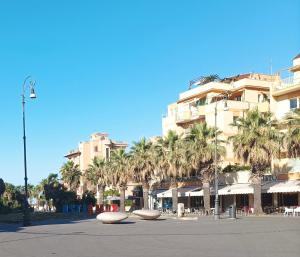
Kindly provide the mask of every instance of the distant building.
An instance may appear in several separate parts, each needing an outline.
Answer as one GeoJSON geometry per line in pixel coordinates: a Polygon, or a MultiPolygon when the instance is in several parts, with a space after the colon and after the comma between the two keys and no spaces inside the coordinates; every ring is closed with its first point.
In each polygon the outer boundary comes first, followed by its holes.
{"type": "MultiPolygon", "coordinates": [[[[98,157],[103,158],[107,160],[110,158],[110,154],[112,150],[119,149],[125,149],[128,145],[127,143],[120,141],[115,141],[109,138],[109,135],[106,133],[95,133],[90,136],[90,140],[85,142],[80,142],[77,149],[72,150],[64,156],[68,159],[79,165],[82,174],[84,174],[86,170],[92,162],[94,157],[98,157]]],[[[96,191],[97,189],[86,181],[82,175],[80,185],[77,192],[78,195],[82,195],[86,190],[91,190],[96,191]]]]}

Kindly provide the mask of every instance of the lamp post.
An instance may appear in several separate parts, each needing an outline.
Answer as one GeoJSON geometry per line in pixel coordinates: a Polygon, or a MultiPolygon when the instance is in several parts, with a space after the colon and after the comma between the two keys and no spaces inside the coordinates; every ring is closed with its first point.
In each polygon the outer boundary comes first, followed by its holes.
{"type": "MultiPolygon", "coordinates": [[[[219,198],[218,191],[219,187],[218,166],[217,147],[218,146],[217,137],[217,111],[218,101],[216,101],[215,108],[215,138],[214,157],[214,165],[215,171],[214,169],[215,175],[214,181],[215,185],[215,199],[214,218],[215,220],[219,220],[220,219],[219,206],[219,198]]],[[[224,106],[224,111],[226,111],[228,110],[227,103],[227,95],[225,94],[221,94],[216,97],[221,96],[225,99],[224,106]]]]}
{"type": "Polygon", "coordinates": [[[23,224],[24,226],[28,226],[31,224],[30,219],[29,207],[28,200],[28,185],[27,180],[28,182],[27,173],[27,166],[26,145],[26,140],[25,119],[25,96],[26,90],[29,86],[30,90],[30,98],[35,100],[36,96],[34,89],[35,83],[35,82],[31,80],[31,76],[27,76],[24,81],[23,83],[22,100],[22,104],[23,124],[23,138],[24,158],[24,175],[25,175],[24,179],[25,187],[25,191],[23,209],[23,224]],[[29,84],[26,83],[29,81],[29,84]]]}

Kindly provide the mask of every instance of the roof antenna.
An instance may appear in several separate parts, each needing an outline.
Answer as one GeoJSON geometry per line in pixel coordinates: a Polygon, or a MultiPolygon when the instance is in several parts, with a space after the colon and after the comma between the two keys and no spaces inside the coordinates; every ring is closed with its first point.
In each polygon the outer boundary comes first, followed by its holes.
{"type": "Polygon", "coordinates": [[[273,75],[273,68],[272,57],[270,60],[270,74],[273,75]]]}

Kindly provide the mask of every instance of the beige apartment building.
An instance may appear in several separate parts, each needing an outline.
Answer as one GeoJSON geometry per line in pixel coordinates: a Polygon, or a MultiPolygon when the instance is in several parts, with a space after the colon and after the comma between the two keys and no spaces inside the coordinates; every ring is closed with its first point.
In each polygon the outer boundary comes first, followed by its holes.
{"type": "MultiPolygon", "coordinates": [[[[279,79],[276,80],[270,90],[271,92],[271,98],[270,100],[271,110],[274,114],[275,118],[279,120],[283,119],[286,114],[292,110],[300,107],[300,53],[293,59],[293,63],[292,67],[285,69],[277,73],[279,79]]],[[[274,171],[280,179],[300,179],[300,158],[288,158],[283,154],[283,158],[274,161],[274,171]]]]}
{"type": "MultiPolygon", "coordinates": [[[[236,132],[230,125],[236,118],[244,115],[247,110],[257,107],[260,111],[265,112],[270,109],[269,99],[270,95],[270,89],[277,77],[274,75],[270,75],[254,73],[248,73],[227,78],[222,81],[216,81],[201,85],[197,81],[193,88],[179,94],[178,101],[169,105],[167,115],[163,118],[162,123],[163,137],[167,134],[169,130],[174,130],[179,133],[185,133],[193,124],[205,121],[210,127],[216,126],[223,133],[219,136],[226,139],[236,132]],[[217,121],[215,125],[215,110],[217,114],[217,121]]],[[[236,162],[231,147],[227,145],[227,156],[223,161],[222,165],[233,164],[236,162]]]]}
{"type": "MultiPolygon", "coordinates": [[[[108,133],[95,133],[90,136],[90,140],[88,141],[80,142],[77,149],[72,150],[64,156],[68,159],[71,160],[76,164],[78,164],[83,175],[88,167],[91,163],[94,157],[98,157],[103,158],[107,160],[110,158],[110,154],[112,150],[119,149],[124,149],[129,145],[126,143],[121,141],[117,141],[110,139],[108,133]]],[[[80,186],[77,191],[77,195],[81,195],[87,190],[96,190],[98,194],[98,189],[89,184],[82,175],[80,183],[80,186]]]]}
{"type": "MultiPolygon", "coordinates": [[[[262,112],[271,111],[276,119],[280,120],[284,118],[287,113],[296,108],[300,108],[300,54],[294,58],[292,67],[281,71],[272,75],[255,73],[251,73],[234,76],[219,81],[215,81],[203,84],[201,80],[194,83],[193,87],[179,94],[179,99],[175,102],[168,105],[166,116],[162,120],[162,128],[163,136],[167,135],[170,129],[182,134],[186,133],[193,124],[205,121],[211,127],[215,126],[222,131],[221,138],[226,139],[237,132],[230,124],[238,117],[242,117],[246,111],[255,108],[262,112]],[[217,115],[216,124],[215,123],[215,114],[217,115]]],[[[283,206],[300,205],[300,158],[288,158],[283,152],[283,157],[279,160],[273,160],[273,167],[272,174],[265,177],[262,187],[263,196],[262,201],[264,206],[272,206],[276,207],[283,206]]],[[[249,178],[249,173],[238,172],[233,179],[222,179],[222,175],[219,181],[223,181],[219,191],[221,198],[221,207],[225,208],[229,204],[253,206],[253,190],[249,178]]],[[[178,194],[179,200],[186,203],[197,202],[199,207],[200,200],[204,193],[199,186],[190,186],[181,187],[178,194]]],[[[227,153],[225,158],[220,161],[220,165],[224,167],[229,164],[233,164],[238,163],[234,156],[231,145],[227,143],[226,147],[227,153]]],[[[167,200],[169,191],[162,191],[158,196],[163,204],[163,197],[167,200]]]]}

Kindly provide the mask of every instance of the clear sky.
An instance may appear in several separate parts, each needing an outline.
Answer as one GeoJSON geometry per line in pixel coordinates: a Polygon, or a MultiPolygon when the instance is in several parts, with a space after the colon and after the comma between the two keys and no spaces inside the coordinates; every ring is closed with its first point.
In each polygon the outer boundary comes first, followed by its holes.
{"type": "Polygon", "coordinates": [[[50,172],[57,172],[64,161],[63,155],[76,146],[79,141],[87,140],[92,132],[108,132],[113,139],[131,142],[145,136],[161,135],[161,118],[166,112],[167,104],[177,100],[179,93],[187,89],[189,80],[202,75],[215,74],[226,76],[252,71],[269,73],[271,59],[274,71],[291,66],[291,59],[300,52],[300,0],[270,1],[257,0],[245,1],[140,0],[116,1],[42,1],[2,0],[0,4],[0,73],[1,77],[0,126],[0,176],[6,181],[17,184],[23,183],[23,170],[21,94],[23,80],[29,73],[36,79],[37,101],[27,101],[28,174],[30,183],[37,183],[50,172]]]}

